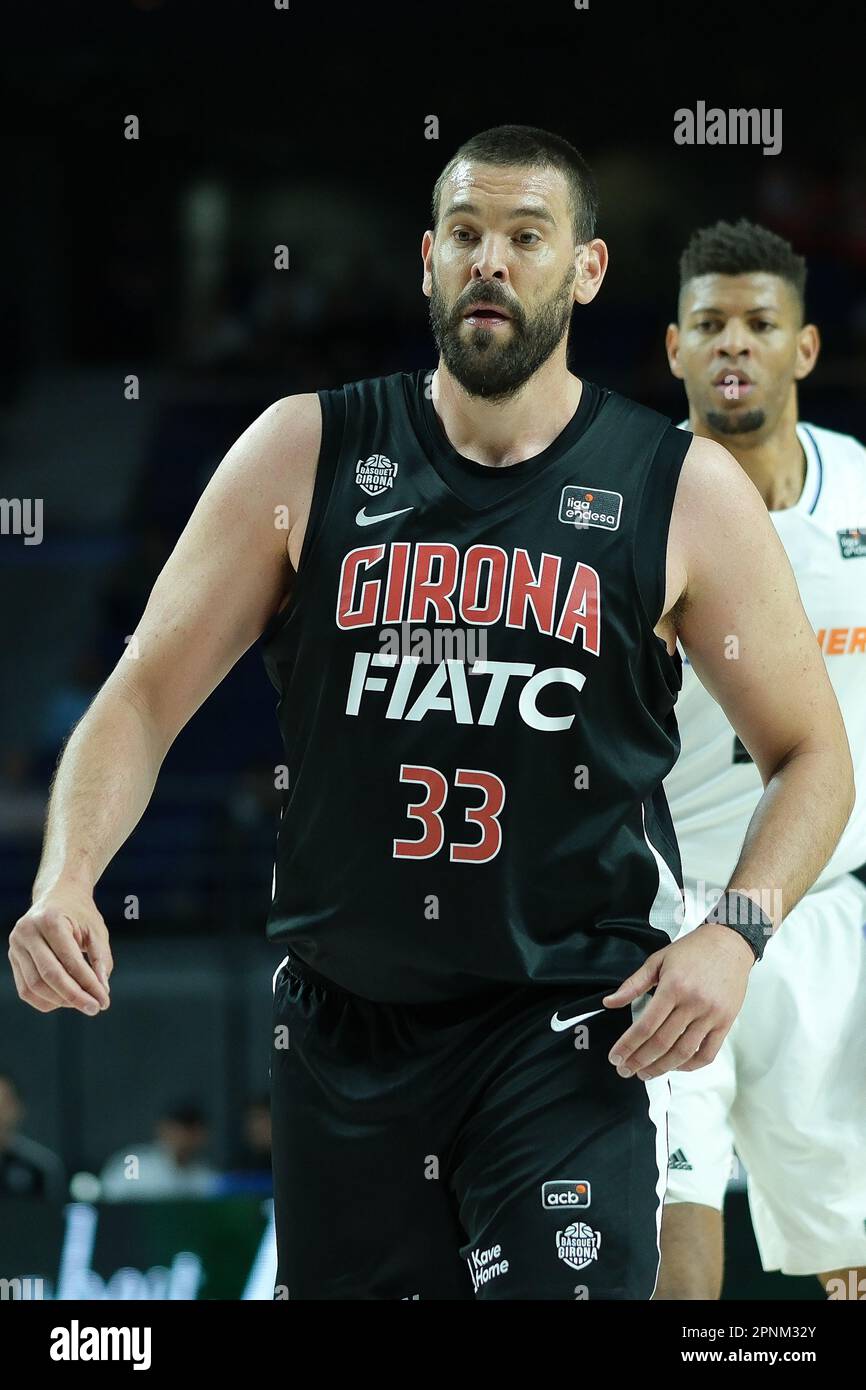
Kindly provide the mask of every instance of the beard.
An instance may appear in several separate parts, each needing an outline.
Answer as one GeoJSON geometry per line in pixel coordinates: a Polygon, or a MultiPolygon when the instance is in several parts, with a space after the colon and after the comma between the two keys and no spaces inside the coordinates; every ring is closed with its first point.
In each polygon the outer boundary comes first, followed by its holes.
{"type": "Polygon", "coordinates": [[[708,411],[706,417],[707,422],[716,434],[735,435],[753,432],[762,428],[766,422],[766,414],[764,410],[758,408],[744,412],[740,417],[727,413],[714,410],[708,411]]]}
{"type": "Polygon", "coordinates": [[[434,272],[432,276],[429,312],[432,332],[439,352],[449,372],[468,394],[499,404],[511,398],[551,356],[569,329],[573,305],[574,269],[571,265],[551,298],[530,317],[494,282],[474,283],[451,308],[446,304],[434,272]],[[511,315],[511,331],[463,327],[463,315],[470,304],[479,298],[511,315]]]}

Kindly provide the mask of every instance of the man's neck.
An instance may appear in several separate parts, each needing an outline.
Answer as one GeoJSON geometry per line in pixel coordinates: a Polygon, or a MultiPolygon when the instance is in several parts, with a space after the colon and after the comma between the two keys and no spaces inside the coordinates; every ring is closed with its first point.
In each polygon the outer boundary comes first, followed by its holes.
{"type": "Polygon", "coordinates": [[[493,403],[482,398],[468,396],[441,360],[432,380],[431,400],[448,439],[454,449],[464,457],[493,468],[506,467],[535,456],[544,451],[562,431],[573,417],[580,401],[583,387],[582,381],[566,369],[564,353],[557,353],[548,360],[513,398],[501,403],[493,403]]]}
{"type": "Polygon", "coordinates": [[[760,493],[769,511],[783,510],[794,506],[802,495],[806,473],[806,456],[796,431],[796,417],[781,422],[772,435],[758,443],[748,444],[746,436],[716,434],[697,421],[688,423],[693,432],[723,445],[739,463],[760,493]]]}

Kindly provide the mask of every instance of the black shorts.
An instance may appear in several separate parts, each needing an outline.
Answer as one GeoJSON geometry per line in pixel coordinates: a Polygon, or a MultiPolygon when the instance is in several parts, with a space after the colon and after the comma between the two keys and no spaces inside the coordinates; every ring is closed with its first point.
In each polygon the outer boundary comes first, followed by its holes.
{"type": "Polygon", "coordinates": [[[600,993],[527,986],[477,1001],[403,1006],[371,1003],[325,981],[292,958],[275,974],[272,1079],[273,1160],[278,1264],[276,1299],[651,1299],[659,1268],[658,1236],[667,1168],[667,1079],[619,1078],[607,1054],[632,1021],[633,1009],[604,1010],[600,993]]]}

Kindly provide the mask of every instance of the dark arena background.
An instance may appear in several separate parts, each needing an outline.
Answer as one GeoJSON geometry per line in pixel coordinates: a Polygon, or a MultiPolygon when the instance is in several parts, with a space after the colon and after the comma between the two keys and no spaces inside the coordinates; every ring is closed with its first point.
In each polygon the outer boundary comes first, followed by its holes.
{"type": "MultiPolygon", "coordinates": [[[[29,905],[50,781],[64,742],[115,664],[204,485],[231,443],[270,402],[289,394],[436,364],[419,262],[433,182],[456,147],[472,133],[507,121],[541,126],[572,141],[592,166],[600,187],[599,233],[610,247],[611,266],[598,300],[574,316],[570,369],[680,420],[685,399],[664,358],[664,328],[675,314],[678,254],[697,226],[744,215],[785,236],[808,261],[807,316],[821,327],[823,355],[799,394],[803,419],[866,439],[866,136],[862,6],[774,1],[751,7],[610,0],[404,5],[265,0],[210,4],[165,0],[117,0],[109,4],[11,6],[4,12],[0,379],[3,682],[0,697],[0,905],[7,934],[29,905]],[[678,144],[674,112],[699,106],[780,110],[781,146],[678,144]]],[[[274,1273],[268,1102],[271,975],[285,951],[265,940],[279,800],[274,775],[282,760],[271,690],[256,642],[174,742],[145,815],[96,888],[113,947],[112,1009],[94,1021],[68,1009],[42,1016],[18,1000],[9,969],[0,974],[0,1147],[16,1134],[39,1146],[40,1191],[16,1195],[13,1173],[0,1197],[0,1270],[5,1298],[73,1301],[78,1320],[98,1320],[104,1300],[272,1300],[274,1273]],[[140,1200],[123,1200],[124,1156],[173,1151],[183,1178],[140,1200]]],[[[641,1309],[639,1327],[674,1348],[680,1324],[706,1316],[733,1323],[814,1324],[825,1298],[816,1279],[763,1274],[751,1229],[741,1164],[728,1187],[724,1302],[739,1301],[742,1311],[641,1309]]],[[[333,777],[351,799],[352,774],[334,743],[333,777]]],[[[618,1311],[621,1330],[638,1311],[618,1311]]]]}

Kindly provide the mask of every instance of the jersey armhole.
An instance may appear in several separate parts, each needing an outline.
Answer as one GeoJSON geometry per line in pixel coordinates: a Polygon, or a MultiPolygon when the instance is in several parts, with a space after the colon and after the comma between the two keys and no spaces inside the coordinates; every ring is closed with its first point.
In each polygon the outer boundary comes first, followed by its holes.
{"type": "Polygon", "coordinates": [[[325,515],[332,496],[346,420],[346,401],[344,387],[333,389],[322,389],[317,391],[322,411],[322,435],[309,515],[296,573],[299,582],[305,569],[309,554],[314,547],[323,528],[325,515]]]}
{"type": "Polygon", "coordinates": [[[310,556],[324,527],[324,520],[333,492],[346,421],[347,405],[344,387],[319,389],[316,393],[319,399],[322,416],[322,432],[308,519],[291,593],[285,605],[273,615],[263,629],[260,640],[266,644],[283,628],[296,608],[310,556]]]}
{"type": "Polygon", "coordinates": [[[672,514],[683,461],[694,437],[692,433],[669,424],[659,440],[649,466],[638,506],[638,513],[632,536],[632,560],[637,589],[649,628],[652,633],[663,614],[666,590],[668,541],[672,514]]]}

